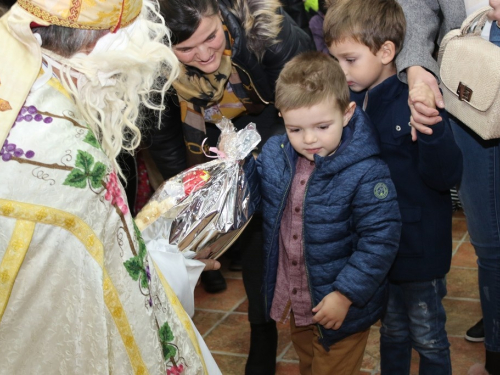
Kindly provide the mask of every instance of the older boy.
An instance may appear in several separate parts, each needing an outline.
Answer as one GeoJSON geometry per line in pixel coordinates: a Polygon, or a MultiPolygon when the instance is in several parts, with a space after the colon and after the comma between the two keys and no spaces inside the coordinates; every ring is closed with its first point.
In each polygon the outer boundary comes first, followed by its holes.
{"type": "MultiPolygon", "coordinates": [[[[445,112],[440,113],[444,121],[433,126],[433,135],[419,134],[416,141],[412,140],[410,122],[410,109],[407,104],[408,86],[397,79],[394,58],[401,49],[405,33],[405,19],[401,8],[395,0],[371,0],[368,7],[365,0],[352,0],[337,3],[328,10],[324,24],[325,38],[330,52],[339,62],[347,78],[351,91],[351,98],[361,105],[372,121],[379,136],[383,160],[388,164],[396,189],[403,224],[398,254],[389,274],[389,301],[382,322],[380,346],[381,350],[381,370],[383,374],[409,374],[412,347],[420,354],[420,374],[451,374],[449,344],[445,328],[446,315],[442,303],[446,290],[445,276],[450,269],[452,245],[451,230],[451,201],[449,190],[460,181],[462,169],[462,156],[455,142],[445,112]]],[[[422,86],[416,86],[415,96],[432,105],[432,94],[422,86]]]]}
{"type": "Polygon", "coordinates": [[[267,312],[273,320],[283,322],[290,321],[292,341],[299,357],[301,374],[355,374],[359,371],[370,327],[381,316],[386,294],[386,275],[393,261],[399,240],[400,222],[395,192],[387,167],[378,157],[379,150],[367,118],[349,99],[349,92],[342,69],[331,57],[319,52],[308,52],[296,57],[286,64],[278,79],[276,89],[276,105],[284,119],[287,134],[271,138],[265,145],[256,163],[252,158],[245,167],[253,190],[252,197],[258,197],[256,178],[260,176],[260,190],[264,220],[264,233],[265,275],[264,288],[267,312]]]}

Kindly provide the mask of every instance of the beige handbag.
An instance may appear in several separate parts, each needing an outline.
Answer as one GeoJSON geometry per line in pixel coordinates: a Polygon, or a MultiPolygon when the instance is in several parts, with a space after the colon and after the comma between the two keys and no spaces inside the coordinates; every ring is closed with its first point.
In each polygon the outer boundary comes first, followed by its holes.
{"type": "MultiPolygon", "coordinates": [[[[487,20],[487,14],[491,7],[485,7],[470,15],[463,23],[460,30],[453,30],[444,36],[440,46],[438,58],[438,63],[440,67],[441,87],[447,111],[453,115],[484,139],[500,138],[500,48],[487,40],[483,39],[480,35],[483,27],[487,20]]],[[[494,23],[491,27],[499,27],[494,23]]]]}

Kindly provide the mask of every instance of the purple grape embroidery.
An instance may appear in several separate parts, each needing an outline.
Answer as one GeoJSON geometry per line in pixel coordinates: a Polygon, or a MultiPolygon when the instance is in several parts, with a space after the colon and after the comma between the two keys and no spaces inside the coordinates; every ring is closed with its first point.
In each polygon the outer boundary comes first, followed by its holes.
{"type": "MultiPolygon", "coordinates": [[[[50,116],[44,116],[40,114],[35,106],[31,105],[32,106],[23,106],[20,111],[13,126],[14,127],[19,123],[24,121],[29,122],[34,121],[38,122],[42,122],[46,124],[50,124],[54,119],[50,116]]],[[[25,158],[30,159],[35,156],[35,152],[32,150],[25,151],[13,143],[8,143],[8,137],[0,150],[0,155],[1,159],[5,162],[12,160],[12,158],[20,158],[24,156],[25,158]]]]}
{"type": "Polygon", "coordinates": [[[52,122],[53,118],[50,116],[46,116],[44,117],[42,113],[38,113],[38,111],[36,107],[32,105],[30,106],[23,106],[16,120],[16,124],[20,122],[25,121],[30,122],[34,120],[38,122],[42,121],[47,124],[52,122]]]}
{"type": "Polygon", "coordinates": [[[33,150],[29,150],[26,152],[15,144],[11,143],[9,143],[7,139],[4,143],[1,150],[0,151],[0,155],[2,159],[2,160],[6,162],[11,160],[13,158],[11,157],[19,158],[23,156],[29,159],[33,158],[35,154],[33,150]]]}

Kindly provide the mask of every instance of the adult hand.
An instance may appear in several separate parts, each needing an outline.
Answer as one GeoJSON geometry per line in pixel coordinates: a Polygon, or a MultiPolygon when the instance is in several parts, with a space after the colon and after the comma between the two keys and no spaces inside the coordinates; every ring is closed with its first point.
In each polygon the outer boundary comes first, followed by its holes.
{"type": "Polygon", "coordinates": [[[340,328],[347,314],[349,308],[352,303],[349,299],[337,291],[335,291],[325,296],[321,302],[311,310],[314,314],[313,321],[322,325],[327,329],[332,329],[336,330],[340,328]]]}
{"type": "Polygon", "coordinates": [[[493,9],[488,13],[488,17],[490,20],[494,20],[499,21],[500,19],[500,0],[490,0],[489,3],[489,4],[493,9]]]}
{"type": "Polygon", "coordinates": [[[417,137],[416,131],[429,135],[432,134],[432,129],[428,126],[431,126],[442,121],[442,120],[436,107],[444,108],[444,102],[436,79],[432,73],[419,66],[413,66],[406,69],[410,94],[408,100],[408,104],[411,111],[410,125],[412,126],[412,139],[415,141],[417,137]],[[418,84],[423,84],[427,85],[434,97],[429,101],[431,102],[424,103],[417,100],[417,97],[412,97],[412,89],[418,84]]]}
{"type": "Polygon", "coordinates": [[[197,259],[205,264],[205,267],[203,271],[209,271],[216,270],[220,269],[221,265],[217,260],[211,259],[197,259]]]}
{"type": "MultiPolygon", "coordinates": [[[[415,107],[421,105],[427,108],[435,109],[435,96],[430,86],[423,82],[419,81],[414,84],[412,88],[409,92],[409,97],[413,102],[415,107]]],[[[424,129],[428,129],[427,127],[424,129]]]]}

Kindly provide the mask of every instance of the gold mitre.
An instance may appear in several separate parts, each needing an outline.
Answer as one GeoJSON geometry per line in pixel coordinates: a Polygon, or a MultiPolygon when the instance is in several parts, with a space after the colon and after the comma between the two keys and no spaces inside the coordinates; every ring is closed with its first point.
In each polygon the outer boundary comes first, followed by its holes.
{"type": "Polygon", "coordinates": [[[55,25],[73,28],[115,31],[132,23],[140,15],[143,5],[143,0],[18,0],[5,15],[0,18],[0,50],[2,54],[0,61],[0,145],[3,144],[29,92],[39,73],[42,61],[41,48],[31,29],[36,26],[44,26],[55,25]]]}
{"type": "Polygon", "coordinates": [[[142,6],[142,0],[18,0],[17,4],[31,14],[51,24],[65,27],[87,29],[108,29],[115,32],[118,28],[128,26],[140,14],[142,6]]]}

